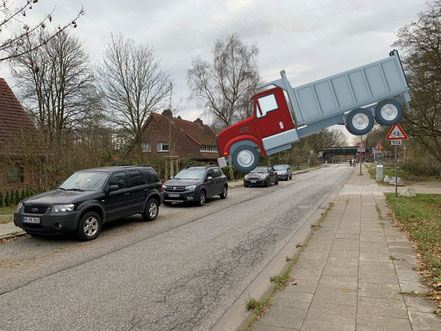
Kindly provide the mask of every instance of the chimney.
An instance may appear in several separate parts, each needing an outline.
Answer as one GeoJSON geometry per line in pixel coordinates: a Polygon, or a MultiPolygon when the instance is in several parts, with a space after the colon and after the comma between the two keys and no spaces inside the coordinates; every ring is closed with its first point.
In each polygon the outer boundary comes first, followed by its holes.
{"type": "Polygon", "coordinates": [[[198,124],[200,128],[203,128],[203,121],[199,118],[197,118],[194,122],[198,124]]]}
{"type": "Polygon", "coordinates": [[[162,113],[162,115],[168,118],[168,119],[172,119],[172,111],[169,109],[165,109],[162,113]]]}

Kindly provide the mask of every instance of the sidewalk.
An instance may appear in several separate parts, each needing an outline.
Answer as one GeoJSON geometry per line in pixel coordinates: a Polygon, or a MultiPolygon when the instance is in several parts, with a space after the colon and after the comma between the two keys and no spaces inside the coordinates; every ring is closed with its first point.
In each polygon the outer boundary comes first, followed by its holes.
{"type": "Polygon", "coordinates": [[[423,293],[428,290],[419,281],[419,275],[412,269],[417,263],[416,252],[405,236],[394,225],[388,213],[385,198],[364,167],[362,177],[357,167],[335,200],[334,205],[319,229],[315,232],[293,269],[291,275],[294,280],[283,290],[274,297],[270,309],[252,329],[256,331],[309,330],[441,330],[441,318],[434,314],[437,305],[429,300],[411,294],[411,292],[423,293]]]}

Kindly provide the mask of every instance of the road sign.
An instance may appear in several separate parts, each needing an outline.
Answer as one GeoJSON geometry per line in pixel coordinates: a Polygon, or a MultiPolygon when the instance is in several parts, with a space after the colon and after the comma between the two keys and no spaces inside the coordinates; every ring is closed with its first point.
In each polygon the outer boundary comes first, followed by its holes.
{"type": "Polygon", "coordinates": [[[402,145],[402,140],[391,140],[391,145],[400,146],[402,145]]]}
{"type": "Polygon", "coordinates": [[[374,150],[379,151],[384,151],[384,148],[380,141],[378,141],[375,146],[374,150]]]}
{"type": "Polygon", "coordinates": [[[362,153],[366,152],[365,151],[365,147],[366,147],[364,142],[360,142],[357,146],[357,152],[362,153]]]}
{"type": "Polygon", "coordinates": [[[408,138],[406,134],[397,122],[391,129],[385,139],[388,140],[407,140],[408,138]]]}

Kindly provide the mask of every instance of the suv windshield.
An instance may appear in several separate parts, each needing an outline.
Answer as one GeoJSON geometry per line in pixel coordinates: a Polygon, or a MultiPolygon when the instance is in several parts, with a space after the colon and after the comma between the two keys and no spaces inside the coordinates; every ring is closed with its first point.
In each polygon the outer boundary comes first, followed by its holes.
{"type": "Polygon", "coordinates": [[[81,171],[73,174],[65,181],[59,186],[59,189],[66,190],[89,191],[96,191],[101,190],[109,174],[105,172],[93,172],[81,171]]]}
{"type": "Polygon", "coordinates": [[[254,173],[268,173],[268,168],[266,167],[256,167],[255,169],[250,172],[254,173]]]}
{"type": "Polygon", "coordinates": [[[179,172],[174,178],[177,179],[203,179],[205,173],[205,169],[199,169],[193,168],[195,169],[185,169],[179,172]]]}
{"type": "Polygon", "coordinates": [[[279,171],[284,171],[286,170],[286,166],[282,165],[276,165],[275,167],[274,165],[274,170],[279,171]]]}

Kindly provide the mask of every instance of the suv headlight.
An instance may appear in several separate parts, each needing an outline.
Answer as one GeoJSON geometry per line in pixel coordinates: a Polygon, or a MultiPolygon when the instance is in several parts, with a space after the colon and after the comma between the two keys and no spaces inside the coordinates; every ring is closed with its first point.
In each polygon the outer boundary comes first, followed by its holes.
{"type": "Polygon", "coordinates": [[[16,211],[14,212],[18,213],[23,206],[23,203],[21,202],[19,202],[16,207],[16,211]]]}
{"type": "Polygon", "coordinates": [[[164,185],[163,183],[163,190],[166,190],[167,189],[167,185],[164,185]]]}
{"type": "Polygon", "coordinates": [[[63,205],[55,205],[52,207],[52,211],[56,213],[63,212],[70,212],[74,210],[75,205],[73,204],[67,204],[63,205]]]}
{"type": "Polygon", "coordinates": [[[188,191],[193,191],[196,187],[196,185],[191,185],[189,186],[185,186],[185,190],[188,191]]]}

